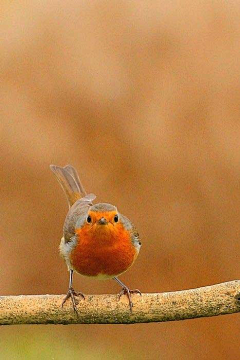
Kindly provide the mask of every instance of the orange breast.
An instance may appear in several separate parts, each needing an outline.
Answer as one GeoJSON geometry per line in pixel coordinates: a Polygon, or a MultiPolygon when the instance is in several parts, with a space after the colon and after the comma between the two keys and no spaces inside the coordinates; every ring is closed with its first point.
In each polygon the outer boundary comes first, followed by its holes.
{"type": "Polygon", "coordinates": [[[99,276],[100,278],[117,276],[127,270],[132,264],[137,256],[137,252],[131,241],[130,233],[124,229],[122,224],[118,223],[117,225],[99,225],[89,231],[89,228],[84,227],[75,231],[78,236],[78,244],[72,252],[71,255],[71,262],[75,270],[82,275],[91,276],[99,276]]]}

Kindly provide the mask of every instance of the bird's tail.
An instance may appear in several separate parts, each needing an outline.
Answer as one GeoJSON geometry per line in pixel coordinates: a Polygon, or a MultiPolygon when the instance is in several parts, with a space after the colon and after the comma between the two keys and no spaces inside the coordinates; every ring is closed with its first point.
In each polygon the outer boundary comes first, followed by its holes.
{"type": "Polygon", "coordinates": [[[73,166],[69,165],[62,167],[54,165],[50,165],[50,169],[53,171],[65,193],[70,207],[78,200],[83,197],[87,195],[82,185],[78,176],[77,172],[73,166]]]}

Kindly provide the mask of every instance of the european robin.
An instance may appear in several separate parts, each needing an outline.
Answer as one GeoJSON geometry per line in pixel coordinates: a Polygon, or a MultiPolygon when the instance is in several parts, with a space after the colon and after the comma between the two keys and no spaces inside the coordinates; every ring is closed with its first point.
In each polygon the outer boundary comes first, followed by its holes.
{"type": "Polygon", "coordinates": [[[56,176],[66,195],[69,205],[69,210],[64,223],[63,232],[63,236],[60,243],[60,253],[65,260],[70,272],[69,288],[66,296],[63,301],[62,306],[70,297],[75,312],[77,313],[77,303],[76,296],[80,296],[84,299],[84,294],[75,292],[72,286],[74,271],[82,275],[103,280],[108,279],[112,279],[118,282],[122,288],[119,294],[119,299],[123,294],[127,294],[131,313],[133,305],[131,298],[131,293],[142,293],[138,290],[131,290],[123,283],[117,277],[126,271],[134,262],[138,255],[141,245],[138,232],[128,218],[118,212],[116,206],[106,203],[93,204],[93,200],[97,197],[93,194],[87,194],[84,189],[81,183],[75,168],[70,165],[63,167],[52,165],[50,167],[56,176]]]}

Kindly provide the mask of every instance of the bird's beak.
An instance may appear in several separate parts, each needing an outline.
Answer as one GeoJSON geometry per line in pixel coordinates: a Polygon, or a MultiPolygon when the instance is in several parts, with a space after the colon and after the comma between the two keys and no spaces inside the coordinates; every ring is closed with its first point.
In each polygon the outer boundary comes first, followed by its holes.
{"type": "Polygon", "coordinates": [[[106,225],[108,223],[106,219],[103,217],[99,220],[98,219],[98,224],[102,225],[106,225]]]}

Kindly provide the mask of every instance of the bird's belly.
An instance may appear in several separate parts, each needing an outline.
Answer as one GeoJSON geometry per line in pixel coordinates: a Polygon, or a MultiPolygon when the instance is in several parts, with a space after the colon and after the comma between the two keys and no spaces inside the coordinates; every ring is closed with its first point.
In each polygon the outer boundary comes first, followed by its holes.
{"type": "Polygon", "coordinates": [[[120,274],[126,271],[133,263],[137,255],[137,251],[130,241],[116,245],[106,246],[94,246],[94,244],[89,243],[85,244],[79,243],[76,247],[71,254],[71,263],[74,270],[81,274],[86,276],[95,277],[99,279],[104,279],[111,278],[120,274]]]}

